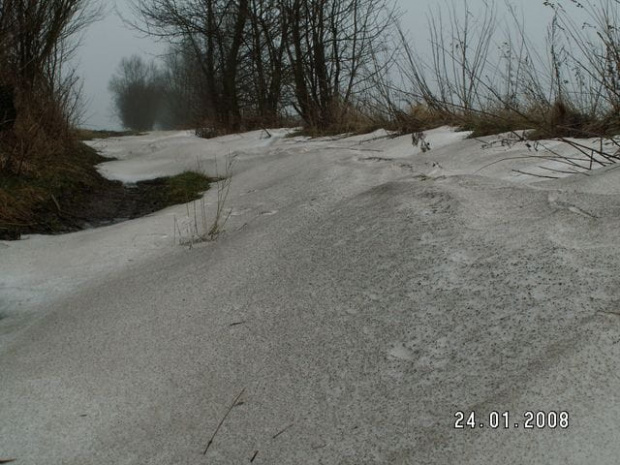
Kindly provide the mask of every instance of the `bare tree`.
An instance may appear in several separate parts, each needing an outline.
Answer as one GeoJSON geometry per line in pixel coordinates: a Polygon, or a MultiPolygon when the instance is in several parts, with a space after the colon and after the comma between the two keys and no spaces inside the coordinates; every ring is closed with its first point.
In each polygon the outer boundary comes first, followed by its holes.
{"type": "Polygon", "coordinates": [[[282,13],[288,18],[289,30],[287,51],[293,76],[297,111],[308,125],[320,128],[327,128],[336,122],[341,111],[351,104],[354,96],[370,83],[369,76],[375,69],[376,51],[381,48],[380,41],[385,38],[393,24],[393,8],[387,1],[367,0],[281,0],[282,13]]]}
{"type": "Polygon", "coordinates": [[[138,131],[152,130],[155,123],[162,103],[164,87],[162,77],[158,68],[153,62],[147,64],[140,56],[134,55],[129,58],[122,59],[117,72],[110,81],[109,87],[113,94],[118,115],[124,127],[138,131]]]}
{"type": "Polygon", "coordinates": [[[205,119],[212,125],[234,131],[252,124],[252,119],[268,122],[276,121],[283,109],[294,106],[307,125],[323,128],[328,127],[338,120],[340,115],[369,84],[368,78],[375,68],[376,49],[393,22],[389,0],[135,0],[135,7],[145,20],[140,30],[176,41],[182,41],[190,46],[203,77],[205,93],[204,109],[205,119]]]}
{"type": "Polygon", "coordinates": [[[288,32],[288,21],[285,15],[280,14],[279,5],[279,0],[251,0],[249,11],[250,15],[249,24],[244,50],[245,54],[242,59],[241,73],[249,79],[244,79],[244,85],[240,88],[243,98],[242,110],[245,116],[254,116],[264,124],[278,123],[281,108],[288,104],[284,100],[284,87],[289,78],[286,52],[288,32]]]}
{"type": "Polygon", "coordinates": [[[183,41],[190,46],[194,53],[205,83],[206,102],[205,115],[208,123],[214,126],[232,129],[239,128],[241,117],[238,88],[238,79],[241,49],[244,44],[246,26],[249,15],[249,0],[226,1],[218,0],[188,0],[184,1],[164,0],[136,0],[134,6],[145,21],[145,25],[137,27],[154,35],[168,38],[173,41],[183,41]]]}
{"type": "MultiPolygon", "coordinates": [[[[14,80],[19,80],[20,86],[35,87],[49,75],[46,71],[58,71],[60,63],[65,62],[72,49],[68,40],[97,18],[98,9],[87,8],[89,0],[0,0],[0,60],[3,75],[10,74],[14,80]]],[[[6,79],[10,76],[2,76],[6,79]]]]}
{"type": "Polygon", "coordinates": [[[164,95],[159,114],[158,124],[164,129],[171,129],[195,127],[200,123],[201,115],[201,108],[206,100],[206,94],[203,77],[200,71],[200,65],[191,45],[186,41],[181,42],[170,46],[168,51],[162,58],[162,66],[161,71],[164,88],[164,95]]]}
{"type": "Polygon", "coordinates": [[[77,114],[79,90],[75,73],[66,69],[67,60],[77,45],[75,38],[77,34],[98,17],[99,9],[92,6],[94,0],[0,0],[0,84],[5,90],[5,94],[13,93],[16,106],[15,137],[4,137],[2,143],[3,154],[0,160],[0,168],[20,171],[24,158],[36,152],[40,155],[39,148],[28,149],[38,140],[53,137],[58,145],[71,139],[70,126],[77,114]],[[19,159],[15,164],[13,158],[19,159]]]}

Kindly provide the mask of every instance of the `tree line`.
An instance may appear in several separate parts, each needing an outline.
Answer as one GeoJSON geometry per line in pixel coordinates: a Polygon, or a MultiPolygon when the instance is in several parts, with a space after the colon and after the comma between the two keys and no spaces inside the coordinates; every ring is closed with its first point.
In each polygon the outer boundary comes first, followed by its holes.
{"type": "Polygon", "coordinates": [[[135,0],[134,6],[142,22],[134,25],[143,31],[169,41],[169,52],[158,67],[135,57],[125,58],[110,83],[123,124],[138,129],[158,123],[162,128],[201,124],[219,131],[234,131],[278,124],[291,115],[297,115],[307,127],[322,129],[333,127],[367,90],[380,65],[377,61],[394,26],[394,6],[389,0],[135,0]],[[142,113],[144,120],[137,128],[131,118],[142,113]],[[142,110],[155,107],[157,111],[147,118],[142,110]]]}

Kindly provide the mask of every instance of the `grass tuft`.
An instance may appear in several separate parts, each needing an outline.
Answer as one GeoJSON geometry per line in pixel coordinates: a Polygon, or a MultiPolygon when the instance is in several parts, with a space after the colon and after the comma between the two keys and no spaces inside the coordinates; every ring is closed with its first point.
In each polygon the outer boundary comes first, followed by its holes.
{"type": "Polygon", "coordinates": [[[201,197],[201,193],[209,189],[212,182],[217,181],[217,179],[206,176],[200,173],[190,171],[186,171],[178,175],[170,177],[165,179],[165,187],[162,194],[166,203],[169,205],[184,203],[196,200],[201,197]]]}

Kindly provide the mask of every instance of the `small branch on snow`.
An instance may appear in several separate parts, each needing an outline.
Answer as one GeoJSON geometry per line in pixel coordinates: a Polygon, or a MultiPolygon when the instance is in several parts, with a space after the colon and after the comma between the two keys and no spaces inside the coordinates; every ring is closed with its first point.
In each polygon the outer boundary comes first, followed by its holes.
{"type": "Polygon", "coordinates": [[[294,425],[292,424],[290,424],[284,428],[273,436],[272,439],[276,439],[279,436],[285,432],[294,425]]]}
{"type": "Polygon", "coordinates": [[[558,179],[558,177],[554,176],[550,176],[538,174],[522,171],[517,169],[513,169],[512,171],[517,173],[530,176],[543,178],[550,179],[558,179]]]}
{"type": "Polygon", "coordinates": [[[219,423],[210,439],[207,444],[203,453],[205,455],[212,444],[217,434],[225,421],[227,417],[234,407],[238,406],[243,404],[243,402],[239,402],[239,400],[245,391],[244,387],[241,392],[237,396],[227,410],[225,414],[219,423]]]}

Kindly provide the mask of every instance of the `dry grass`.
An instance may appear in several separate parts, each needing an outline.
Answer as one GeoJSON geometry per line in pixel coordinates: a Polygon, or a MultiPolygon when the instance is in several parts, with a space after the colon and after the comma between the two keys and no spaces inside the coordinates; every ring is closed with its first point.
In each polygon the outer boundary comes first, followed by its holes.
{"type": "MultiPolygon", "coordinates": [[[[66,205],[78,202],[95,186],[100,185],[100,176],[93,166],[103,160],[92,149],[77,143],[70,144],[63,148],[60,143],[56,143],[39,134],[30,140],[21,140],[7,149],[13,151],[12,156],[15,163],[12,171],[4,170],[0,175],[0,237],[11,238],[18,238],[21,233],[36,232],[51,232],[67,230],[67,218],[63,218],[62,212],[66,205]]],[[[2,149],[6,155],[6,146],[2,149]]]]}
{"type": "Polygon", "coordinates": [[[330,119],[333,122],[327,127],[322,126],[308,125],[302,126],[301,129],[290,134],[290,136],[296,136],[323,137],[347,134],[352,135],[366,134],[382,128],[390,129],[387,127],[393,125],[389,119],[381,117],[378,113],[373,114],[373,109],[366,108],[360,105],[350,103],[346,104],[335,104],[332,106],[330,119]]]}
{"type": "Polygon", "coordinates": [[[178,238],[178,244],[192,248],[194,244],[207,241],[215,241],[224,231],[224,227],[230,216],[231,210],[226,208],[227,201],[232,181],[233,169],[235,161],[235,156],[231,155],[227,157],[224,173],[220,173],[216,157],[215,162],[215,178],[206,178],[209,182],[213,182],[217,183],[217,197],[215,210],[211,215],[208,211],[204,197],[186,204],[187,212],[187,217],[178,219],[175,216],[174,225],[175,242],[178,238]]]}
{"type": "Polygon", "coordinates": [[[505,19],[501,19],[496,6],[492,2],[482,14],[473,14],[465,3],[463,12],[456,6],[439,6],[428,17],[430,51],[425,55],[416,52],[401,30],[397,39],[395,69],[391,76],[383,75],[376,85],[378,95],[374,100],[384,117],[399,132],[416,132],[447,123],[471,131],[474,137],[529,129],[528,136],[533,139],[550,138],[562,139],[615,136],[620,132],[620,84],[617,77],[620,66],[620,35],[607,25],[617,23],[618,16],[614,1],[607,0],[582,6],[575,1],[570,8],[582,9],[591,20],[589,29],[572,23],[569,8],[558,8],[548,1],[554,13],[546,42],[527,37],[518,12],[508,5],[505,19]],[[401,102],[415,102],[407,107],[401,102]]]}
{"type": "Polygon", "coordinates": [[[87,187],[97,174],[93,168],[94,154],[78,144],[70,130],[61,107],[54,99],[43,93],[26,93],[19,91],[16,96],[17,118],[12,129],[0,133],[0,237],[13,237],[24,231],[35,230],[54,230],[58,225],[57,218],[61,204],[75,195],[75,190],[87,187]]]}

